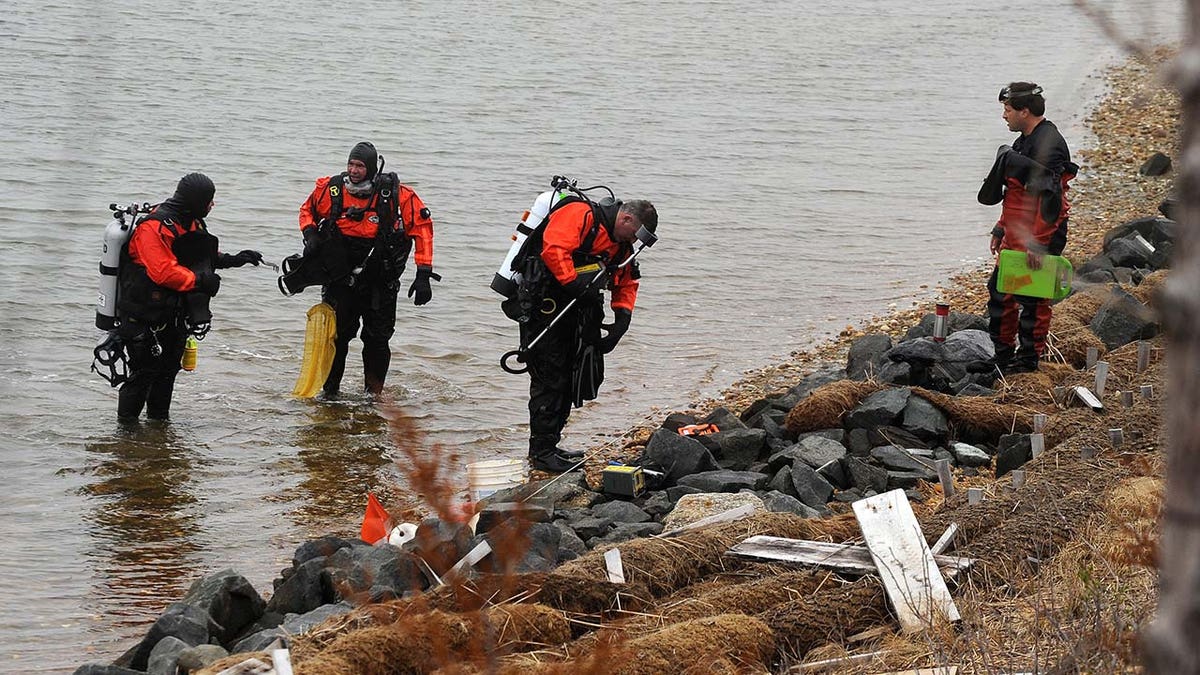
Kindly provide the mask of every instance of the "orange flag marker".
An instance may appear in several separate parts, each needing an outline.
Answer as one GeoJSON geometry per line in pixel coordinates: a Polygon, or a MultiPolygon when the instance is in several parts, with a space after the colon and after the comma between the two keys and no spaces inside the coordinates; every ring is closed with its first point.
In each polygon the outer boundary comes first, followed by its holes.
{"type": "Polygon", "coordinates": [[[360,537],[364,541],[372,545],[381,540],[386,540],[392,528],[392,520],[387,512],[372,493],[368,493],[368,501],[362,524],[360,537]]]}

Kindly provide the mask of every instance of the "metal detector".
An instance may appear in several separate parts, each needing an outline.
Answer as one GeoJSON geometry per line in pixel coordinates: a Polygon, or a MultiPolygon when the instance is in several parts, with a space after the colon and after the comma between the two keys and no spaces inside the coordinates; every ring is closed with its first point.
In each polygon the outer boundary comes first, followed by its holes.
{"type": "MultiPolygon", "coordinates": [[[[577,297],[566,304],[560,312],[526,345],[505,353],[500,360],[501,369],[512,374],[521,374],[527,372],[528,365],[518,369],[508,365],[509,360],[515,358],[518,364],[526,364],[526,356],[536,345],[578,301],[577,297]]],[[[608,268],[593,277],[580,295],[584,295],[599,283],[607,279],[611,273],[627,266],[645,249],[654,245],[658,239],[655,233],[641,225],[635,235],[640,245],[624,261],[612,268],[608,268]]]]}

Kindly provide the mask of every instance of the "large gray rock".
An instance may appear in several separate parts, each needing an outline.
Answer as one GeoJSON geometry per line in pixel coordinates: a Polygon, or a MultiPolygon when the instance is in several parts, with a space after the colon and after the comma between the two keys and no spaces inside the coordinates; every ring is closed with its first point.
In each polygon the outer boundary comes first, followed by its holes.
{"type": "Polygon", "coordinates": [[[214,636],[222,643],[226,643],[260,618],[265,610],[266,604],[247,579],[231,569],[226,569],[199,579],[193,583],[181,602],[194,605],[206,611],[219,627],[214,636]]]}
{"type": "Polygon", "coordinates": [[[812,468],[819,470],[823,467],[832,463],[836,464],[847,455],[847,449],[838,441],[819,436],[809,436],[796,443],[796,457],[812,468]]]}
{"type": "Polygon", "coordinates": [[[680,479],[679,484],[697,488],[704,492],[737,492],[743,489],[758,490],[763,488],[770,478],[765,474],[754,472],[726,470],[722,469],[693,474],[680,479]]]}
{"type": "Polygon", "coordinates": [[[136,670],[146,670],[151,652],[160,641],[167,637],[174,637],[191,646],[207,643],[212,633],[217,627],[205,610],[187,603],[172,603],[155,622],[133,652],[129,666],[136,670]]]}
{"type": "Polygon", "coordinates": [[[894,362],[902,362],[924,368],[934,363],[944,360],[944,349],[942,343],[935,341],[929,337],[904,340],[887,352],[887,358],[894,362]]]}
{"type": "MultiPolygon", "coordinates": [[[[465,523],[448,522],[432,516],[423,519],[418,526],[414,539],[405,544],[405,550],[416,554],[435,572],[440,575],[447,571],[471,549],[474,532],[465,523]]],[[[407,575],[410,558],[402,561],[406,566],[396,574],[407,575]]],[[[339,552],[330,557],[331,561],[343,552],[339,552]]],[[[403,580],[404,576],[398,576],[397,581],[403,580]]],[[[399,591],[408,590],[394,586],[399,591]]],[[[379,556],[372,560],[381,560],[379,556]]]]}
{"type": "Polygon", "coordinates": [[[791,477],[797,498],[802,502],[816,509],[824,509],[834,490],[833,486],[823,477],[808,465],[801,463],[796,463],[791,470],[791,477]]]}
{"type": "Polygon", "coordinates": [[[560,530],[559,549],[560,560],[561,560],[563,551],[569,551],[573,553],[577,556],[585,554],[588,550],[586,544],[570,526],[562,521],[557,521],[553,524],[560,530]]]}
{"type": "Polygon", "coordinates": [[[919,374],[920,368],[905,362],[897,362],[888,360],[879,369],[875,376],[876,381],[885,384],[890,384],[902,386],[914,384],[914,381],[919,379],[919,374]]]}
{"type": "Polygon", "coordinates": [[[887,470],[888,478],[888,490],[897,489],[909,490],[916,487],[920,481],[931,482],[936,482],[936,475],[931,476],[927,473],[920,472],[900,471],[887,470]]]}
{"type": "Polygon", "coordinates": [[[1139,169],[1139,173],[1144,176],[1154,177],[1163,175],[1169,172],[1172,168],[1171,159],[1166,155],[1161,152],[1154,152],[1143,164],[1139,169]]]}
{"type": "Polygon", "coordinates": [[[1114,268],[1124,267],[1129,268],[1145,268],[1151,266],[1151,256],[1153,252],[1143,246],[1131,236],[1114,240],[1109,245],[1105,252],[1108,258],[1113,262],[1114,268]]]}
{"type": "MultiPolygon", "coordinates": [[[[515,569],[515,573],[547,572],[554,568],[558,562],[562,537],[562,533],[558,527],[549,523],[532,523],[524,533],[529,542],[528,547],[515,569]]],[[[493,548],[497,543],[493,542],[493,548]]]]}
{"type": "Polygon", "coordinates": [[[771,478],[766,487],[769,490],[777,491],[788,495],[795,496],[795,488],[791,476],[791,465],[787,464],[778,469],[771,478]]]}
{"type": "Polygon", "coordinates": [[[71,675],[144,675],[144,671],[135,670],[113,665],[89,664],[78,667],[71,675]]]}
{"type": "Polygon", "coordinates": [[[176,675],[178,658],[181,653],[192,646],[175,637],[168,636],[159,641],[152,650],[148,659],[147,674],[152,675],[176,675]]]}
{"type": "Polygon", "coordinates": [[[642,503],[641,509],[653,519],[658,519],[670,512],[674,505],[669,496],[665,491],[659,491],[648,494],[642,503]]]}
{"type": "Polygon", "coordinates": [[[846,415],[844,422],[847,429],[860,428],[871,428],[890,425],[900,417],[910,396],[910,390],[906,388],[891,388],[878,391],[864,398],[857,407],[846,415]]]}
{"type": "Polygon", "coordinates": [[[872,491],[879,494],[887,490],[888,475],[886,470],[853,457],[849,457],[843,461],[852,482],[861,493],[872,491]]]}
{"type": "Polygon", "coordinates": [[[1139,339],[1149,339],[1157,334],[1158,328],[1152,311],[1133,296],[1119,288],[1112,288],[1109,297],[1096,313],[1091,323],[1092,331],[1103,341],[1107,348],[1111,350],[1139,339]]]}
{"type": "Polygon", "coordinates": [[[692,438],[683,436],[660,428],[652,434],[643,452],[643,463],[661,467],[666,473],[665,479],[668,484],[673,484],[685,476],[714,469],[717,465],[711,453],[700,443],[692,438]]]}
{"type": "Polygon", "coordinates": [[[188,673],[197,671],[229,655],[228,651],[219,645],[205,644],[187,648],[179,653],[177,661],[178,667],[188,673]]]}
{"type": "Polygon", "coordinates": [[[846,377],[855,380],[863,380],[878,371],[885,361],[885,354],[894,347],[890,336],[881,334],[871,334],[857,339],[850,346],[847,359],[846,377]]]}
{"type": "Polygon", "coordinates": [[[1013,470],[1019,468],[1032,459],[1032,447],[1029,435],[1025,434],[1010,434],[999,437],[998,448],[995,458],[995,477],[1000,478],[1013,470]]]}
{"type": "Polygon", "coordinates": [[[985,327],[983,330],[973,328],[960,330],[951,334],[943,344],[944,361],[942,365],[958,369],[962,369],[964,373],[966,364],[978,361],[991,359],[995,355],[994,344],[985,327]]]}
{"type": "Polygon", "coordinates": [[[1157,247],[1174,241],[1178,226],[1175,220],[1153,216],[1132,220],[1115,227],[1104,233],[1104,248],[1107,249],[1110,243],[1114,240],[1128,237],[1135,233],[1140,234],[1153,245],[1157,247]]]}
{"type": "MultiPolygon", "coordinates": [[[[391,588],[398,597],[406,592],[423,590],[428,584],[414,555],[406,550],[385,544],[365,550],[342,549],[327,558],[322,580],[332,592],[334,600],[366,600],[375,588],[391,588]]],[[[430,546],[422,557],[438,574],[442,574],[465,554],[465,550],[457,554],[451,553],[449,548],[436,549],[430,546]],[[448,556],[443,559],[439,555],[448,556]]],[[[471,543],[469,537],[463,547],[471,543]]]]}
{"type": "Polygon", "coordinates": [[[792,513],[804,518],[817,518],[822,516],[822,512],[803,503],[793,496],[772,489],[764,495],[762,499],[764,505],[769,512],[784,513],[792,513]]]}
{"type": "Polygon", "coordinates": [[[718,407],[698,422],[704,424],[715,424],[722,431],[728,431],[733,429],[746,428],[746,426],[739,417],[724,407],[718,407]]]}
{"type": "Polygon", "coordinates": [[[951,446],[950,450],[957,464],[967,467],[980,467],[989,465],[991,462],[991,456],[985,451],[972,445],[960,442],[956,442],[951,446]]]}
{"type": "MultiPolygon", "coordinates": [[[[275,592],[267,603],[266,610],[283,614],[307,612],[333,600],[332,590],[323,581],[323,571],[327,557],[318,557],[308,559],[297,567],[275,588],[275,592]]],[[[334,552],[342,549],[333,549],[334,552]]]]}
{"type": "Polygon", "coordinates": [[[895,445],[906,448],[924,449],[930,447],[925,441],[906,429],[900,427],[884,426],[867,430],[867,438],[870,448],[886,445],[895,445]]]}
{"type": "Polygon", "coordinates": [[[359,540],[350,540],[332,535],[328,535],[314,540],[307,541],[298,547],[294,553],[292,561],[292,567],[298,567],[315,558],[323,558],[333,554],[337,550],[358,545],[369,545],[359,540]]]}
{"type": "Polygon", "coordinates": [[[493,502],[485,505],[479,512],[479,519],[476,524],[475,531],[481,534],[489,531],[502,523],[515,520],[525,523],[537,522],[542,523],[550,521],[553,514],[552,510],[542,505],[519,502],[493,502]]]}
{"type": "Polygon", "coordinates": [[[940,443],[947,436],[949,429],[947,418],[941,410],[921,396],[910,396],[908,401],[903,411],[902,426],[924,440],[940,443]]]}
{"type": "Polygon", "coordinates": [[[886,468],[895,471],[905,471],[918,473],[924,476],[936,477],[936,472],[933,468],[933,463],[928,460],[922,461],[903,449],[889,445],[872,448],[871,458],[886,468]]]}
{"type": "Polygon", "coordinates": [[[734,466],[743,468],[758,460],[763,449],[767,434],[765,430],[750,428],[726,430],[706,436],[705,439],[716,444],[719,449],[719,456],[732,462],[734,466]]]}
{"type": "Polygon", "coordinates": [[[580,518],[569,523],[570,526],[582,540],[587,541],[597,537],[601,537],[611,530],[615,522],[613,519],[593,516],[580,518]]]}
{"type": "Polygon", "coordinates": [[[650,516],[643,510],[630,502],[621,500],[616,500],[592,507],[592,513],[596,517],[609,519],[616,523],[639,523],[651,520],[650,516]]]}
{"type": "Polygon", "coordinates": [[[645,523],[623,523],[616,526],[604,536],[589,540],[588,545],[593,548],[606,544],[617,543],[645,537],[661,533],[664,529],[663,524],[651,522],[645,523]]]}

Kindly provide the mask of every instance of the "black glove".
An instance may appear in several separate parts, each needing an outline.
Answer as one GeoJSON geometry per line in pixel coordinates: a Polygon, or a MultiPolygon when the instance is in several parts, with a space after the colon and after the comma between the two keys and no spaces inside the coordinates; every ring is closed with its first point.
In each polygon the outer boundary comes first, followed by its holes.
{"type": "Polygon", "coordinates": [[[309,256],[316,245],[318,238],[318,227],[315,226],[302,229],[301,231],[304,243],[303,254],[305,256],[309,256]]]}
{"type": "Polygon", "coordinates": [[[243,266],[247,264],[259,265],[262,261],[262,253],[252,250],[243,250],[236,254],[220,254],[215,265],[216,269],[222,269],[243,266]]]}
{"type": "Polygon", "coordinates": [[[614,322],[611,324],[601,324],[601,328],[607,332],[606,336],[601,339],[598,344],[599,351],[603,354],[607,354],[614,350],[620,340],[627,331],[630,325],[632,315],[630,310],[624,309],[614,309],[614,322]]]}
{"type": "Polygon", "coordinates": [[[431,300],[432,294],[430,283],[430,279],[441,281],[441,276],[433,272],[432,268],[424,266],[418,266],[415,278],[409,289],[407,296],[411,298],[415,293],[414,305],[419,306],[426,304],[431,300]]]}
{"type": "Polygon", "coordinates": [[[195,274],[195,289],[208,295],[215,297],[219,290],[221,279],[219,275],[214,272],[208,271],[200,271],[195,274]]]}
{"type": "Polygon", "coordinates": [[[579,274],[575,279],[563,286],[564,291],[572,298],[580,298],[588,288],[590,279],[579,274]]]}

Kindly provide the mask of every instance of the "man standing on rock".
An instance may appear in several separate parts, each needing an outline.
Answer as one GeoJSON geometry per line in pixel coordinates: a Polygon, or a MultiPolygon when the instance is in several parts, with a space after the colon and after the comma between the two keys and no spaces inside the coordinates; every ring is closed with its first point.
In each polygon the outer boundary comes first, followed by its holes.
{"type": "MultiPolygon", "coordinates": [[[[1043,255],[1061,255],[1066,242],[1069,209],[1068,184],[1077,174],[1078,166],[1071,162],[1069,147],[1055,125],[1044,117],[1045,105],[1041,87],[1032,82],[1013,82],[1001,90],[998,99],[1003,104],[1003,117],[1010,131],[1021,133],[1011,146],[1001,145],[993,166],[978,195],[979,202],[986,205],[1003,204],[1001,215],[991,233],[990,251],[997,256],[1002,249],[1026,252],[1029,268],[1040,269],[1043,255]]],[[[1004,373],[1031,372],[1036,370],[1044,348],[1051,317],[1051,300],[1000,293],[997,288],[998,265],[989,279],[989,331],[997,352],[987,368],[997,367],[1004,373]]]]}

